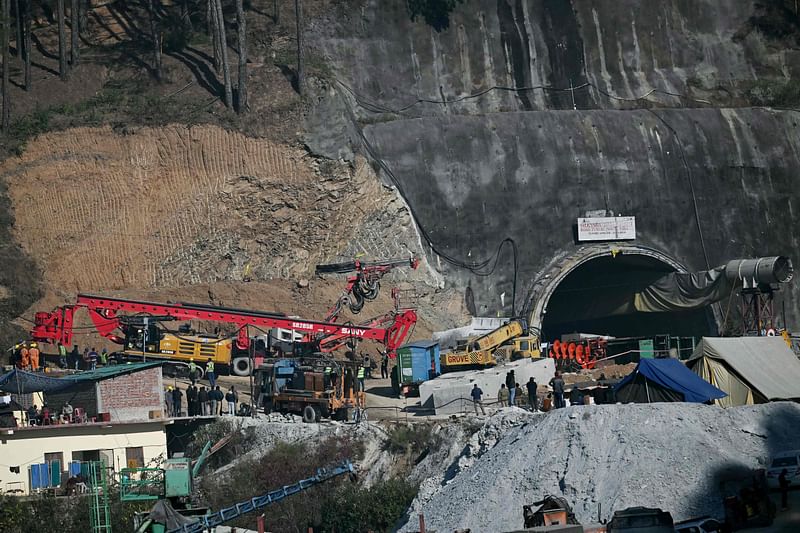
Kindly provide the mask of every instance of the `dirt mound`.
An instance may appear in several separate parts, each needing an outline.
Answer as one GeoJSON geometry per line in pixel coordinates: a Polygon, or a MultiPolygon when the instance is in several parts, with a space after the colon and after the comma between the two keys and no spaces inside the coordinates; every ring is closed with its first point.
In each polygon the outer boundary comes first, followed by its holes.
{"type": "MultiPolygon", "coordinates": [[[[722,515],[722,498],[731,479],[738,479],[751,468],[763,468],[770,454],[795,447],[800,438],[800,406],[788,402],[724,409],[712,406],[677,403],[673,404],[584,406],[564,409],[542,415],[521,415],[516,422],[523,424],[505,430],[501,439],[495,442],[498,429],[509,425],[507,413],[491,417],[450,469],[457,472],[452,479],[439,482],[436,492],[423,494],[427,501],[415,502],[411,510],[424,513],[429,528],[444,531],[470,527],[472,532],[513,530],[522,526],[522,507],[549,494],[561,496],[570,502],[579,520],[589,522],[597,519],[598,512],[607,520],[615,511],[634,506],[659,507],[672,513],[674,519],[679,520],[702,515],[722,515]]],[[[403,530],[414,530],[413,519],[403,530]]]]}

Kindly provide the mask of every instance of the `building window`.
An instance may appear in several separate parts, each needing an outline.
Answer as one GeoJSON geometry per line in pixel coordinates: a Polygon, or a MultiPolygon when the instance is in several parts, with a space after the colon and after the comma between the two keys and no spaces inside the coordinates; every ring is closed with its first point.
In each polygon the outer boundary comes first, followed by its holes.
{"type": "Polygon", "coordinates": [[[126,463],[128,468],[139,468],[144,466],[143,451],[143,447],[127,447],[126,450],[126,463]]]}
{"type": "Polygon", "coordinates": [[[51,452],[44,454],[44,461],[47,463],[51,463],[57,460],[63,468],[64,463],[63,458],[63,452],[51,452]]]}

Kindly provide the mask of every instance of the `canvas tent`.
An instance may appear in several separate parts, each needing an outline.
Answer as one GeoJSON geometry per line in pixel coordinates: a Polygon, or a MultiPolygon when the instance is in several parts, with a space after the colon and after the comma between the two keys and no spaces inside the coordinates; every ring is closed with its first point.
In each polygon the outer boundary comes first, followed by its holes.
{"type": "Polygon", "coordinates": [[[624,403],[683,402],[703,403],[727,396],[724,392],[706,382],[691,371],[682,363],[676,359],[642,359],[632,373],[626,377],[615,386],[615,393],[617,401],[624,403]]]}
{"type": "Polygon", "coordinates": [[[724,338],[704,337],[696,347],[692,356],[687,362],[687,366],[694,372],[708,382],[727,392],[727,397],[715,402],[724,407],[753,404],[779,400],[800,400],[800,362],[788,346],[782,337],[740,337],[724,338]]]}

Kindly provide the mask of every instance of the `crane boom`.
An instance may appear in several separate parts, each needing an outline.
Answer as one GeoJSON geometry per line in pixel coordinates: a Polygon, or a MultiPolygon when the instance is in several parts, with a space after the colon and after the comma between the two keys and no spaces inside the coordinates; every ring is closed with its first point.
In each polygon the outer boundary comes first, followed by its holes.
{"type": "Polygon", "coordinates": [[[60,307],[49,313],[36,313],[31,335],[32,339],[41,342],[60,342],[66,346],[72,344],[74,313],[79,308],[86,309],[98,332],[103,336],[122,345],[125,339],[117,334],[116,330],[125,331],[124,323],[131,315],[118,315],[119,311],[146,317],[157,314],[159,319],[196,320],[231,323],[240,326],[236,344],[241,349],[247,349],[250,341],[247,331],[248,326],[264,329],[281,328],[303,332],[314,335],[341,335],[350,338],[369,339],[384,343],[393,354],[417,319],[415,310],[407,309],[397,314],[394,321],[386,327],[356,326],[287,317],[281,313],[268,312],[181,302],[177,303],[159,303],[83,294],[79,294],[75,304],[60,307]]]}
{"type": "Polygon", "coordinates": [[[184,525],[179,528],[172,529],[167,533],[202,533],[249,512],[260,509],[326,481],[344,474],[356,475],[355,467],[348,459],[333,467],[317,469],[316,475],[312,477],[236,504],[232,506],[204,516],[199,520],[193,523],[184,525]]]}

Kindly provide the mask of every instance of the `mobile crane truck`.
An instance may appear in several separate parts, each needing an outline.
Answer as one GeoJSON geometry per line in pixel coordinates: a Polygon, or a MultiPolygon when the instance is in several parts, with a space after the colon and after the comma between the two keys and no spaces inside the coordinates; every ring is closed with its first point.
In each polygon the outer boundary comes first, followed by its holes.
{"type": "Polygon", "coordinates": [[[493,366],[501,362],[525,358],[537,358],[541,357],[539,335],[528,332],[527,322],[522,319],[513,319],[507,323],[487,333],[469,340],[455,350],[441,354],[440,358],[442,373],[463,370],[478,367],[493,366]]]}

